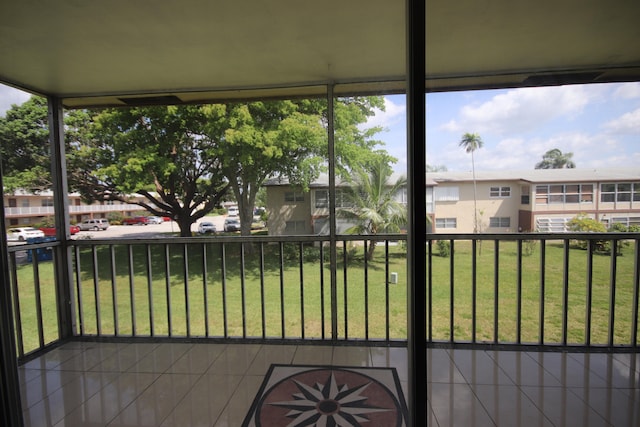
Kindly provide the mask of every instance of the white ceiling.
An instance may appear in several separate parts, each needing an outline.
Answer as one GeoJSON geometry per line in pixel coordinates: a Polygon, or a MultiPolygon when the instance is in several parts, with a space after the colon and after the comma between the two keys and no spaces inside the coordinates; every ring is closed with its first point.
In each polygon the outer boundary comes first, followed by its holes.
{"type": "MultiPolygon", "coordinates": [[[[401,0],[326,0],[322,1],[274,0],[216,1],[208,0],[19,0],[0,3],[0,81],[41,94],[61,97],[67,106],[115,105],[137,101],[128,98],[155,96],[142,102],[195,102],[204,100],[325,94],[326,83],[336,83],[336,94],[403,91],[405,75],[405,2],[401,0]]],[[[640,1],[636,0],[432,0],[427,2],[427,87],[429,91],[556,84],[579,82],[640,80],[640,1]]]]}

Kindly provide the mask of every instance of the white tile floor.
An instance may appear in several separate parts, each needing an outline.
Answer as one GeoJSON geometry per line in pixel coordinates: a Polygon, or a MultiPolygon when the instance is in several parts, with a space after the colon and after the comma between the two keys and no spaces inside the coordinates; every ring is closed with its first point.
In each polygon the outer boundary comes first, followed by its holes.
{"type": "MultiPolygon", "coordinates": [[[[220,426],[240,427],[271,363],[316,365],[396,367],[404,389],[407,378],[405,349],[350,347],[198,344],[170,343],[155,344],[147,343],[130,344],[72,342],[58,348],[20,367],[21,391],[26,426],[220,426]]],[[[640,354],[582,354],[432,349],[428,354],[429,423],[435,426],[588,426],[640,426],[640,354]]]]}

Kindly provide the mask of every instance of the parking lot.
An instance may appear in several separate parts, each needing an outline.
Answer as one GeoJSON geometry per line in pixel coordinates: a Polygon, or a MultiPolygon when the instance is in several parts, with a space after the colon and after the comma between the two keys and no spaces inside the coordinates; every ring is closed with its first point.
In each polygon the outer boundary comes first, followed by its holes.
{"type": "MultiPolygon", "coordinates": [[[[160,224],[134,225],[111,225],[107,230],[101,231],[82,231],[71,237],[74,239],[92,238],[93,239],[130,238],[154,238],[165,237],[171,233],[179,233],[180,229],[175,221],[168,221],[160,224]]],[[[214,223],[218,231],[222,231],[225,216],[208,216],[191,225],[191,231],[197,234],[198,227],[198,223],[202,221],[209,221],[214,223]]]]}

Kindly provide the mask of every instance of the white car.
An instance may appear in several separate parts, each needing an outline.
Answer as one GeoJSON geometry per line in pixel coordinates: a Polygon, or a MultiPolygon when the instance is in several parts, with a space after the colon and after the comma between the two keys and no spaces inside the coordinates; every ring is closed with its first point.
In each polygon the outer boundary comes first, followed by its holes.
{"type": "Polygon", "coordinates": [[[235,217],[239,215],[239,210],[237,206],[232,206],[228,208],[227,211],[228,216],[235,217]]]}
{"type": "Polygon", "coordinates": [[[157,216],[151,216],[147,217],[147,223],[150,224],[161,224],[164,222],[162,218],[157,216]]]}
{"type": "Polygon", "coordinates": [[[217,230],[215,224],[211,222],[207,221],[204,221],[198,224],[198,233],[202,234],[211,233],[215,233],[217,230]]]}
{"type": "Polygon", "coordinates": [[[21,227],[17,228],[12,228],[7,230],[7,241],[25,241],[30,238],[44,238],[45,236],[44,232],[35,228],[31,227],[21,227]]]}

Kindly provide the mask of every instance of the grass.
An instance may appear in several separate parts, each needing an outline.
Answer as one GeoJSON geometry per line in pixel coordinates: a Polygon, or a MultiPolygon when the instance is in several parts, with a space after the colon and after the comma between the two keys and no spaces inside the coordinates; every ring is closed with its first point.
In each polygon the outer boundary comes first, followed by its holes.
{"type": "MultiPolygon", "coordinates": [[[[260,251],[241,254],[240,245],[214,243],[185,245],[167,244],[131,246],[131,258],[126,245],[100,246],[81,249],[79,295],[82,303],[76,317],[85,334],[98,334],[98,316],[101,335],[151,335],[152,316],[155,336],[176,336],[209,336],[288,337],[320,338],[331,334],[330,263],[320,261],[318,248],[304,248],[301,260],[299,244],[285,243],[283,247],[284,262],[280,265],[280,245],[264,244],[264,275],[260,274],[260,251]],[[94,267],[98,273],[97,289],[93,279],[94,267]],[[148,268],[151,272],[151,281],[146,280],[148,268]]],[[[383,245],[376,250],[375,259],[365,263],[363,247],[349,247],[346,268],[343,261],[342,248],[338,249],[336,302],[338,335],[342,338],[385,338],[388,305],[390,339],[406,338],[406,258],[401,245],[389,247],[389,272],[398,272],[398,284],[387,285],[383,245]]],[[[492,243],[485,242],[477,258],[476,340],[491,341],[496,334],[499,342],[517,342],[518,284],[518,252],[516,242],[500,242],[496,271],[494,254],[496,249],[492,243]],[[498,331],[494,329],[495,283],[498,289],[498,331]]],[[[470,242],[456,241],[453,250],[454,258],[434,256],[432,260],[432,331],[434,340],[448,340],[451,334],[450,317],[453,309],[453,338],[458,341],[469,341],[472,336],[472,251],[470,242]]],[[[544,343],[560,343],[563,339],[563,245],[549,242],[545,248],[544,343]]],[[[522,257],[521,282],[521,342],[538,342],[540,338],[540,249],[539,242],[530,255],[522,257]]],[[[587,252],[572,248],[569,253],[567,331],[567,343],[585,343],[587,252]]],[[[626,248],[616,261],[614,344],[629,344],[631,335],[634,267],[632,250],[626,248]]],[[[609,332],[611,257],[594,254],[591,320],[591,343],[607,344],[609,332]]],[[[19,266],[17,272],[25,352],[38,347],[34,270],[31,264],[19,266]]],[[[52,262],[39,262],[37,272],[40,281],[45,344],[58,338],[52,262]]]]}

